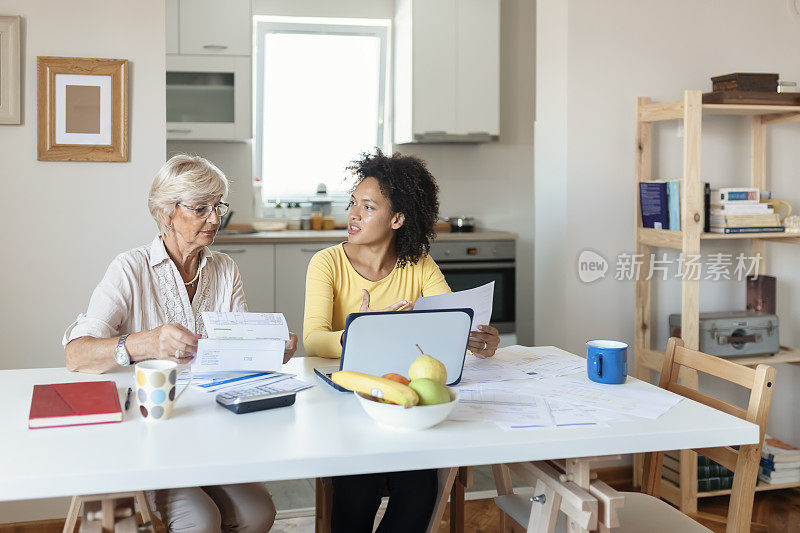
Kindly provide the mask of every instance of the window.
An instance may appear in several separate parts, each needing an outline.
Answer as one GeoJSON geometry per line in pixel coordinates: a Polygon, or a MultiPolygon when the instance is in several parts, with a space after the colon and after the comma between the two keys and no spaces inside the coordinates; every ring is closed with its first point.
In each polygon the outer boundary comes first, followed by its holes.
{"type": "Polygon", "coordinates": [[[384,118],[386,104],[388,37],[389,21],[342,21],[334,19],[298,19],[256,17],[256,129],[254,173],[262,178],[262,199],[266,202],[304,200],[315,194],[318,183],[326,183],[329,195],[346,195],[348,187],[345,181],[347,164],[362,152],[386,147],[388,126],[384,118]]]}

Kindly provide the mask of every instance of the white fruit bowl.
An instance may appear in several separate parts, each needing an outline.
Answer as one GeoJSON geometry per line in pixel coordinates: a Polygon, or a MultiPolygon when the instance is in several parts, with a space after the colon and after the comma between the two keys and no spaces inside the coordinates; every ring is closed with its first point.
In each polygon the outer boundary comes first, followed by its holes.
{"type": "Polygon", "coordinates": [[[458,400],[458,391],[448,388],[451,400],[449,403],[422,406],[420,405],[408,408],[398,405],[382,403],[371,399],[366,395],[356,393],[359,402],[366,413],[383,427],[397,430],[414,431],[423,430],[434,426],[445,420],[454,407],[458,400]]]}

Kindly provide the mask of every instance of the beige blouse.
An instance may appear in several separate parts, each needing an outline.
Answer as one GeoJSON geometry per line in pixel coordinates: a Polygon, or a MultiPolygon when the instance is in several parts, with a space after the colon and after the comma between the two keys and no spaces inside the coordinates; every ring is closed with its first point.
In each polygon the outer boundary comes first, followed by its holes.
{"type": "Polygon", "coordinates": [[[152,243],[120,254],[111,263],[101,281],[93,291],[86,313],[81,313],[65,332],[62,341],[64,345],[74,339],[85,336],[105,338],[148,330],[170,323],[180,324],[196,334],[206,334],[201,315],[202,311],[247,311],[242,282],[235,262],[227,255],[204,248],[201,252],[198,285],[194,300],[190,302],[184,283],[177,268],[168,255],[160,236],[156,236],[152,243]]]}

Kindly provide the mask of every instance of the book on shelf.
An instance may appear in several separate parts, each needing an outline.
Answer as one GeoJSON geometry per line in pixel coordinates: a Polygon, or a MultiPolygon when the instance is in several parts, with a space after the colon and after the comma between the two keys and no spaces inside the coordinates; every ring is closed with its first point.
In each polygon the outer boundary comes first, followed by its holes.
{"type": "Polygon", "coordinates": [[[710,224],[712,228],[745,227],[765,227],[770,226],[781,227],[779,214],[740,214],[734,215],[716,214],[712,211],[710,224]]]}
{"type": "Polygon", "coordinates": [[[703,182],[704,190],[704,232],[710,232],[710,216],[711,194],[710,184],[707,182],[703,182]]]}
{"type": "Polygon", "coordinates": [[[765,437],[762,449],[762,457],[767,460],[775,463],[800,462],[800,449],[792,445],[778,439],[767,434],[765,437]]]}
{"type": "Polygon", "coordinates": [[[662,478],[668,480],[676,485],[680,485],[680,474],[679,470],[675,470],[666,466],[666,463],[662,469],[662,478]]]}
{"type": "Polygon", "coordinates": [[[710,233],[725,234],[752,233],[780,233],[785,232],[785,228],[782,226],[768,226],[764,227],[751,227],[729,228],[710,227],[710,233]]]}
{"type": "Polygon", "coordinates": [[[667,198],[668,208],[669,230],[676,231],[681,231],[680,200],[680,180],[676,179],[665,180],[667,185],[667,198]]]}
{"type": "Polygon", "coordinates": [[[733,484],[733,475],[729,476],[724,476],[704,478],[702,479],[698,478],[698,492],[704,492],[722,490],[731,489],[733,484]]]}
{"type": "Polygon", "coordinates": [[[745,204],[758,204],[760,201],[760,191],[758,188],[746,187],[735,187],[731,188],[721,188],[711,190],[711,204],[726,204],[730,203],[745,204]]]}
{"type": "MultiPolygon", "coordinates": [[[[697,455],[697,475],[698,491],[703,492],[720,490],[724,490],[732,488],[734,473],[728,469],[720,465],[714,461],[702,455],[697,455]]],[[[676,485],[680,485],[680,464],[679,457],[680,452],[676,451],[665,452],[662,473],[662,478],[676,485]]]]}
{"type": "Polygon", "coordinates": [[[782,462],[776,463],[761,456],[760,463],[760,467],[766,470],[778,472],[778,473],[783,472],[796,470],[800,471],[800,462],[782,462]]]}
{"type": "Polygon", "coordinates": [[[767,470],[763,468],[759,469],[758,477],[760,480],[770,484],[779,484],[800,482],[800,469],[783,472],[779,473],[779,472],[767,470]]]}
{"type": "Polygon", "coordinates": [[[640,207],[642,222],[642,227],[646,228],[663,229],[669,229],[669,210],[667,196],[667,183],[663,181],[643,181],[639,183],[640,207]]]}
{"type": "Polygon", "coordinates": [[[710,215],[741,215],[764,214],[774,214],[774,204],[771,202],[763,202],[758,204],[714,204],[709,206],[710,211],[710,215]]]}
{"type": "Polygon", "coordinates": [[[720,477],[731,476],[733,475],[733,472],[719,464],[715,462],[708,465],[698,465],[698,478],[720,477]]]}
{"type": "Polygon", "coordinates": [[[679,473],[680,469],[679,452],[665,452],[664,457],[664,461],[663,463],[664,467],[669,468],[679,473]]]}

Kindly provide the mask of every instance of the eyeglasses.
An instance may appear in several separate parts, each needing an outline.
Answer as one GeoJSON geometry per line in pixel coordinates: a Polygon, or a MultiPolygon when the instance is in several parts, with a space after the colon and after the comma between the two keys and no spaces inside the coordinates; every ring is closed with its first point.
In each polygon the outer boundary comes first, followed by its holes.
{"type": "Polygon", "coordinates": [[[184,203],[176,203],[177,206],[180,206],[193,212],[198,218],[205,219],[209,217],[213,208],[219,217],[225,216],[229,209],[229,204],[225,202],[220,202],[214,206],[210,205],[203,205],[195,207],[183,204],[184,203]]]}

